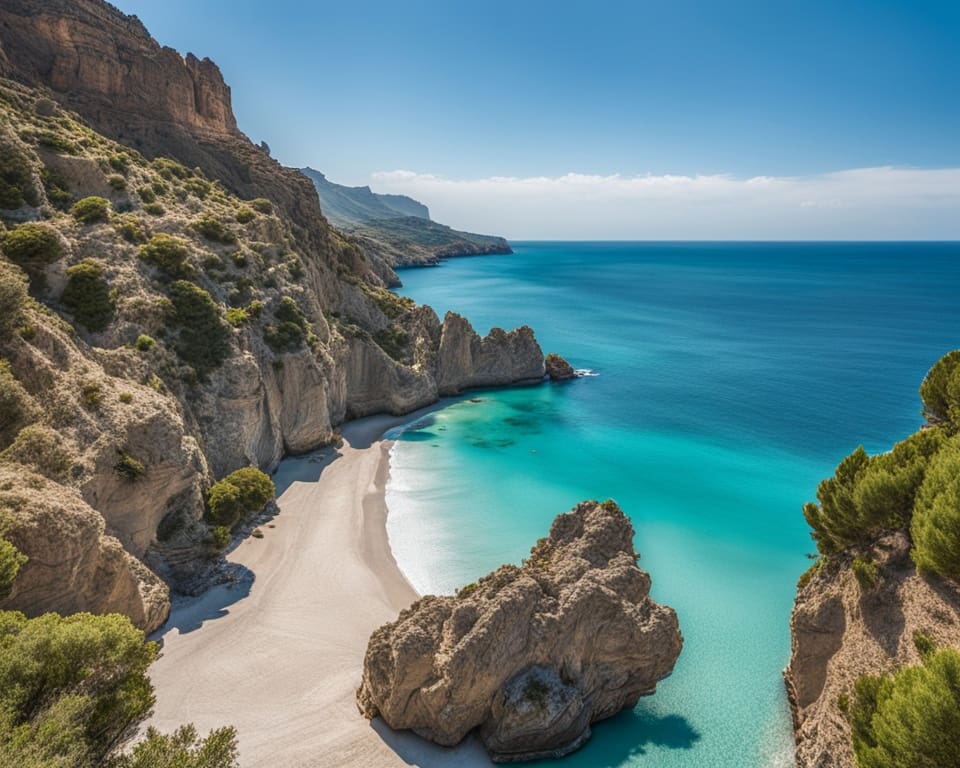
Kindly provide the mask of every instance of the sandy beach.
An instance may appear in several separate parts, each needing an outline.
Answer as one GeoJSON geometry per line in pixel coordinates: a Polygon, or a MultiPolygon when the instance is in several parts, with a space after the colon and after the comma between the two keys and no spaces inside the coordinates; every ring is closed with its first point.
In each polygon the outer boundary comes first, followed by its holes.
{"type": "Polygon", "coordinates": [[[155,637],[163,641],[162,655],[150,670],[158,699],[149,724],[167,732],[192,721],[202,733],[227,723],[238,728],[242,768],[320,766],[491,766],[480,746],[471,740],[452,750],[435,747],[408,733],[393,733],[379,721],[369,722],[358,714],[354,698],[370,631],[392,619],[417,597],[392,557],[386,531],[385,486],[388,478],[390,441],[380,439],[387,429],[418,417],[415,413],[404,417],[375,416],[343,425],[343,445],[285,461],[275,476],[280,513],[263,528],[264,539],[247,538],[227,558],[248,570],[247,577],[234,585],[216,587],[199,598],[175,604],[168,623],[155,637]]]}

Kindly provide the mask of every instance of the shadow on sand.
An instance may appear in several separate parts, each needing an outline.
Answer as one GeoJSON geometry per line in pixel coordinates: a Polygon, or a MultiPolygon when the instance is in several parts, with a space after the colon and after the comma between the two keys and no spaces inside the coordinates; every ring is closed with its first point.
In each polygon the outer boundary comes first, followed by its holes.
{"type": "MultiPolygon", "coordinates": [[[[608,720],[594,724],[592,738],[576,755],[560,760],[541,760],[527,763],[532,766],[565,765],[599,768],[616,768],[632,758],[644,755],[653,747],[690,750],[702,737],[685,717],[678,715],[661,715],[636,709],[624,712],[608,720]]],[[[494,765],[487,755],[478,738],[472,734],[455,748],[443,748],[426,741],[409,731],[394,731],[378,718],[371,722],[371,728],[406,764],[420,768],[448,768],[453,765],[469,768],[494,765]]]]}

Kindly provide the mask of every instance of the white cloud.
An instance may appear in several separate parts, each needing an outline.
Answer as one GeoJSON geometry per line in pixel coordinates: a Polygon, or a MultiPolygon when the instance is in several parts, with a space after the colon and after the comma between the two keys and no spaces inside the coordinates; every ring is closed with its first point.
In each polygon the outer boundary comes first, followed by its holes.
{"type": "Polygon", "coordinates": [[[571,173],[555,177],[494,177],[457,181],[432,174],[401,170],[373,174],[371,185],[376,192],[407,194],[429,205],[433,219],[460,229],[501,234],[514,239],[960,239],[960,168],[934,169],[879,167],[838,171],[810,176],[740,178],[728,175],[598,175],[571,173]]]}

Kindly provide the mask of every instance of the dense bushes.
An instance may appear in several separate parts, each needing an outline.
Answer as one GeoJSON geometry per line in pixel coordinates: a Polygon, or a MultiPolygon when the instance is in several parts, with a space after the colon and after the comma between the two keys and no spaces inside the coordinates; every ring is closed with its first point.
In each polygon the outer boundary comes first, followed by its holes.
{"type": "Polygon", "coordinates": [[[264,473],[253,467],[248,467],[237,470],[213,485],[210,490],[208,498],[208,506],[210,517],[216,525],[231,528],[251,514],[258,512],[274,497],[275,487],[271,479],[264,473]]]}
{"type": "Polygon", "coordinates": [[[912,556],[919,568],[960,580],[960,447],[959,438],[953,438],[933,460],[918,494],[911,525],[913,543],[912,556]]]}
{"type": "Polygon", "coordinates": [[[179,336],[176,346],[177,354],[202,376],[222,364],[230,354],[230,328],[222,320],[219,308],[208,292],[192,283],[180,280],[171,285],[170,296],[174,310],[174,321],[179,327],[179,336]]]}
{"type": "Polygon", "coordinates": [[[149,242],[140,247],[139,256],[143,261],[156,267],[170,277],[179,278],[189,276],[193,270],[188,262],[190,252],[186,241],[180,238],[163,233],[157,233],[152,236],[149,242]]]}
{"type": "Polygon", "coordinates": [[[108,762],[107,768],[239,768],[236,730],[231,727],[221,728],[210,732],[205,739],[200,739],[194,726],[186,724],[170,735],[163,735],[151,727],[147,730],[144,740],[137,744],[129,754],[120,756],[108,762]]]}
{"type": "Polygon", "coordinates": [[[0,306],[3,310],[0,314],[0,341],[16,328],[22,319],[23,310],[26,305],[28,296],[27,291],[28,282],[23,272],[14,265],[0,258],[0,306]]]}
{"type": "Polygon", "coordinates": [[[203,216],[194,222],[191,226],[196,232],[206,239],[223,244],[234,244],[238,241],[235,233],[224,225],[221,221],[209,216],[203,216]]]}
{"type": "Polygon", "coordinates": [[[22,565],[28,560],[13,544],[5,539],[8,511],[0,506],[0,600],[6,598],[10,593],[13,582],[22,565]]]}
{"type": "Polygon", "coordinates": [[[71,207],[70,212],[76,221],[84,225],[88,225],[108,220],[111,206],[109,200],[101,197],[91,196],[82,199],[78,201],[71,207]]]}
{"type": "Polygon", "coordinates": [[[0,209],[10,210],[19,208],[25,204],[36,206],[40,203],[32,182],[32,170],[28,159],[19,149],[9,142],[2,142],[0,146],[0,209]]]}
{"type": "Polygon", "coordinates": [[[10,758],[9,764],[36,766],[93,766],[103,759],[120,738],[149,713],[154,700],[146,669],[156,656],[156,644],[144,642],[143,633],[135,629],[126,618],[118,615],[100,616],[77,614],[65,617],[50,613],[31,620],[16,612],[0,612],[0,753],[10,758]]]}
{"type": "Polygon", "coordinates": [[[63,480],[72,465],[71,455],[63,448],[63,438],[59,433],[41,424],[33,424],[23,428],[17,435],[13,442],[0,456],[1,458],[31,467],[41,474],[53,480],[63,480]]]}
{"type": "Polygon", "coordinates": [[[865,676],[856,681],[854,701],[850,716],[857,768],[960,768],[960,676],[960,652],[946,649],[930,653],[920,666],[908,667],[886,677],[865,676]]]}
{"type": "Polygon", "coordinates": [[[930,459],[943,446],[944,434],[938,430],[922,430],[894,446],[893,451],[870,458],[861,446],[841,462],[834,476],[821,482],[817,494],[819,505],[810,503],[804,506],[804,514],[822,553],[828,554],[867,540],[881,530],[900,527],[909,520],[915,497],[922,482],[930,459]]]}
{"type": "Polygon", "coordinates": [[[960,350],[955,350],[942,357],[929,371],[921,384],[920,393],[924,408],[924,415],[933,424],[943,424],[955,428],[960,421],[960,350]]]}
{"type": "Polygon", "coordinates": [[[5,234],[0,242],[0,247],[9,260],[23,268],[33,280],[42,279],[43,272],[46,267],[61,258],[64,254],[63,246],[59,235],[55,229],[44,224],[32,223],[25,223],[5,234]]]}
{"type": "Polygon", "coordinates": [[[277,323],[264,326],[264,339],[274,352],[280,353],[294,351],[300,348],[303,343],[311,334],[308,321],[293,298],[285,296],[281,300],[274,313],[277,323]]]}
{"type": "Polygon", "coordinates": [[[66,270],[67,280],[61,299],[64,306],[72,312],[76,320],[95,333],[106,329],[114,313],[114,303],[107,283],[103,276],[103,266],[91,259],[86,259],[66,270]]]}

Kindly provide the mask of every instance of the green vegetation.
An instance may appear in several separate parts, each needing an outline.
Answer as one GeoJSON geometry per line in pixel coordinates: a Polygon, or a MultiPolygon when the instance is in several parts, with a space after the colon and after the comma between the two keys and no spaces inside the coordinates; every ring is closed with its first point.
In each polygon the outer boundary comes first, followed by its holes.
{"type": "Polygon", "coordinates": [[[10,542],[4,538],[7,534],[9,523],[9,511],[0,506],[0,600],[9,596],[14,581],[21,567],[26,563],[28,558],[24,555],[10,542]]]}
{"type": "Polygon", "coordinates": [[[71,207],[70,212],[74,219],[84,225],[88,225],[108,220],[111,208],[110,203],[107,199],[95,196],[89,196],[78,201],[71,207]]]}
{"type": "Polygon", "coordinates": [[[0,146],[0,209],[9,210],[17,209],[26,204],[37,206],[40,202],[33,187],[31,166],[27,157],[14,145],[8,142],[2,142],[0,146]]]}
{"type": "Polygon", "coordinates": [[[402,297],[384,288],[364,285],[363,288],[365,294],[374,300],[380,310],[390,319],[395,319],[414,308],[416,303],[411,299],[407,297],[402,297]]]}
{"type": "Polygon", "coordinates": [[[73,195],[69,189],[68,183],[62,174],[44,167],[40,173],[42,183],[48,199],[58,210],[67,210],[73,201],[73,195]]]}
{"type": "Polygon", "coordinates": [[[151,186],[142,186],[137,189],[137,193],[143,203],[147,203],[147,204],[155,202],[157,193],[151,186]]]}
{"type": "Polygon", "coordinates": [[[99,407],[101,400],[101,391],[100,386],[97,382],[91,381],[83,383],[81,387],[81,400],[86,407],[90,410],[94,410],[99,407]]]}
{"type": "Polygon", "coordinates": [[[379,346],[392,358],[403,363],[409,342],[409,337],[407,333],[397,325],[393,324],[383,331],[375,335],[374,339],[379,346]]]}
{"type": "Polygon", "coordinates": [[[106,768],[239,768],[236,730],[230,726],[211,731],[205,739],[200,739],[194,726],[187,725],[179,728],[171,735],[163,735],[152,727],[147,730],[144,740],[135,745],[131,753],[109,760],[106,768]]]}
{"type": "Polygon", "coordinates": [[[145,467],[141,462],[134,458],[124,451],[117,448],[118,459],[114,466],[114,470],[118,476],[129,482],[134,482],[145,474],[145,467]]]}
{"type": "Polygon", "coordinates": [[[264,326],[264,340],[275,353],[291,352],[300,348],[305,341],[313,335],[306,317],[292,297],[284,296],[275,310],[274,315],[277,323],[264,326]]]}
{"type": "Polygon", "coordinates": [[[8,445],[16,437],[17,433],[33,419],[36,413],[32,398],[12,372],[8,361],[0,359],[0,449],[8,445]]]}
{"type": "Polygon", "coordinates": [[[109,286],[103,276],[104,271],[101,264],[91,259],[86,259],[66,270],[68,279],[61,298],[63,305],[72,312],[76,320],[93,332],[103,331],[108,325],[114,315],[114,302],[111,296],[109,286]]]}
{"type": "Polygon", "coordinates": [[[252,221],[256,218],[256,212],[251,208],[244,206],[237,211],[235,218],[236,221],[241,224],[246,224],[252,221]]]}
{"type": "Polygon", "coordinates": [[[228,323],[234,327],[240,327],[248,322],[250,318],[245,310],[241,308],[228,308],[226,311],[226,318],[228,323]]]}
{"type": "Polygon", "coordinates": [[[184,166],[174,160],[164,157],[158,157],[150,163],[151,168],[160,174],[160,176],[169,181],[176,179],[184,180],[190,177],[193,173],[184,166]]]}
{"type": "Polygon", "coordinates": [[[943,424],[955,429],[960,419],[960,350],[954,350],[943,356],[930,370],[921,384],[920,391],[924,415],[932,424],[943,424]]]}
{"type": "Polygon", "coordinates": [[[913,635],[913,639],[914,645],[921,657],[925,658],[937,650],[937,643],[930,635],[919,630],[916,630],[913,635]]]}
{"type": "Polygon", "coordinates": [[[45,267],[62,258],[64,252],[60,237],[56,230],[48,225],[35,223],[25,223],[5,234],[0,241],[0,247],[8,259],[24,269],[34,282],[42,283],[45,267]]]}
{"type": "Polygon", "coordinates": [[[224,225],[221,221],[210,216],[203,216],[195,221],[191,226],[192,229],[206,239],[223,244],[237,244],[237,237],[235,233],[224,225]]]}
{"type": "Polygon", "coordinates": [[[264,473],[253,467],[248,467],[237,470],[213,485],[210,490],[208,500],[209,515],[216,525],[231,528],[251,514],[258,512],[274,497],[275,487],[271,479],[264,473]]]}
{"type": "Polygon", "coordinates": [[[882,677],[866,676],[856,680],[853,705],[849,713],[857,768],[960,768],[960,689],[960,651],[945,649],[928,654],[922,665],[902,669],[891,675],[882,677]]]}
{"type": "Polygon", "coordinates": [[[27,304],[28,296],[27,290],[28,282],[23,272],[16,266],[0,258],[0,306],[3,310],[0,314],[0,334],[5,336],[18,326],[22,318],[23,310],[27,304]]]}
{"type": "Polygon", "coordinates": [[[201,377],[221,364],[231,355],[230,343],[231,331],[221,318],[219,307],[208,292],[192,283],[180,279],[171,286],[170,296],[174,309],[174,321],[179,327],[179,337],[175,347],[178,355],[196,371],[201,377]]]}
{"type": "Polygon", "coordinates": [[[107,182],[112,189],[116,191],[123,191],[126,189],[127,185],[126,179],[122,175],[114,174],[107,177],[107,182]]]}
{"type": "Polygon", "coordinates": [[[163,233],[156,233],[151,237],[149,242],[139,248],[139,256],[143,261],[156,267],[169,277],[176,278],[181,278],[189,276],[194,272],[188,261],[190,252],[187,242],[181,238],[163,233]]]}
{"type": "Polygon", "coordinates": [[[25,427],[19,432],[11,445],[0,455],[0,459],[11,461],[31,467],[46,477],[57,481],[65,479],[72,464],[71,455],[64,449],[62,436],[50,428],[40,424],[33,424],[25,427]]]}
{"type": "Polygon", "coordinates": [[[134,345],[137,350],[143,352],[151,351],[156,347],[157,343],[151,336],[144,334],[140,334],[135,341],[134,345]]]}
{"type": "Polygon", "coordinates": [[[256,198],[248,202],[249,206],[259,213],[266,214],[272,213],[273,207],[271,201],[265,198],[256,198]]]}
{"type": "Polygon", "coordinates": [[[139,244],[146,243],[148,239],[146,231],[141,222],[134,218],[125,215],[116,226],[118,233],[128,242],[135,244],[139,244]]]}
{"type": "Polygon", "coordinates": [[[879,571],[877,565],[872,560],[860,557],[858,557],[853,560],[851,567],[854,574],[862,590],[866,591],[875,588],[879,582],[879,571]]]}
{"type": "Polygon", "coordinates": [[[960,441],[959,437],[950,440],[943,449],[932,461],[918,495],[911,525],[911,534],[913,541],[912,556],[918,567],[953,579],[960,579],[960,441]]]}
{"type": "Polygon", "coordinates": [[[228,547],[232,539],[230,527],[221,525],[212,527],[210,531],[212,541],[214,548],[218,551],[222,551],[228,547]]]}
{"type": "Polygon", "coordinates": [[[143,211],[153,216],[161,216],[165,214],[165,209],[163,205],[155,202],[145,203],[142,207],[143,211]]]}
{"type": "Polygon", "coordinates": [[[909,519],[915,497],[923,480],[930,459],[944,445],[944,434],[938,430],[922,430],[894,446],[891,452],[870,458],[861,446],[841,462],[834,476],[821,482],[817,494],[820,505],[809,503],[804,506],[804,513],[820,551],[827,554],[867,541],[881,531],[901,527],[909,519]]]}
{"type": "Polygon", "coordinates": [[[48,766],[95,766],[131,728],[148,714],[154,700],[146,670],[158,652],[154,643],[144,643],[143,633],[135,629],[126,618],[118,615],[98,616],[79,614],[63,617],[51,613],[31,620],[16,612],[0,612],[0,752],[10,759],[9,765],[48,766]]]}

